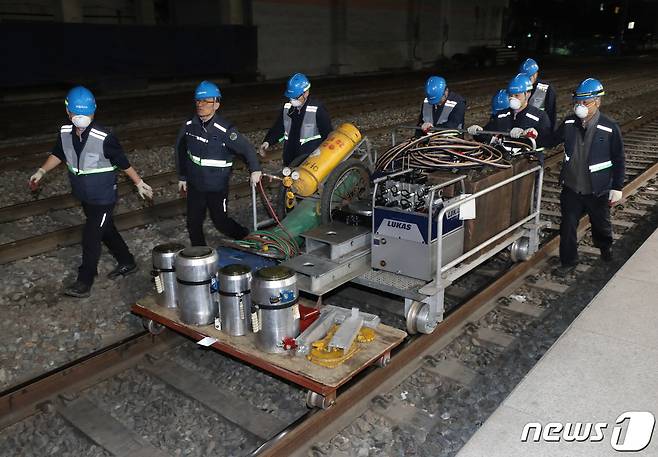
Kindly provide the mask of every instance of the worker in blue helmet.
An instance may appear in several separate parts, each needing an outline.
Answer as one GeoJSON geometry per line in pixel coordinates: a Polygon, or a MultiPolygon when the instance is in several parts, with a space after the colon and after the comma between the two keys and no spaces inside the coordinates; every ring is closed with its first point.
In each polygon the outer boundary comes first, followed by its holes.
{"type": "Polygon", "coordinates": [[[227,203],[229,183],[234,157],[239,156],[246,164],[250,172],[250,181],[253,187],[260,181],[262,173],[255,149],[246,137],[242,135],[232,123],[218,114],[221,103],[221,93],[217,85],[208,81],[202,81],[197,87],[194,93],[195,114],[182,125],[177,138],[175,148],[175,160],[178,177],[179,192],[187,196],[186,224],[192,246],[207,246],[203,230],[203,225],[208,211],[216,229],[232,239],[243,239],[250,231],[227,214],[227,203]]]}
{"type": "Polygon", "coordinates": [[[154,192],[140,177],[130,164],[116,136],[108,129],[95,121],[96,103],[94,95],[86,87],[78,86],[70,90],[65,99],[66,113],[72,123],[61,126],[51,153],[38,170],[29,179],[30,188],[34,189],[39,186],[45,174],[62,163],[66,163],[73,196],[80,200],[86,217],[82,238],[82,262],[79,268],[76,281],[63,290],[66,295],[83,298],[89,296],[91,288],[97,275],[97,267],[101,253],[101,243],[105,244],[118,263],[117,267],[109,273],[108,278],[113,279],[135,272],[137,268],[134,258],[113,222],[113,211],[117,198],[117,169],[121,169],[134,183],[137,191],[142,198],[152,198],[154,192]]]}
{"type": "Polygon", "coordinates": [[[528,58],[522,62],[519,68],[519,72],[527,74],[533,85],[529,105],[534,106],[546,112],[550,121],[552,130],[556,125],[556,93],[552,85],[545,81],[539,80],[539,67],[536,61],[532,58],[528,58]]]}
{"type": "Polygon", "coordinates": [[[330,117],[324,105],[317,99],[310,96],[311,83],[304,74],[296,73],[288,80],[284,94],[287,99],[274,124],[267,133],[259,149],[259,154],[264,157],[268,149],[276,143],[283,142],[283,153],[282,157],[284,166],[290,165],[295,166],[300,164],[309,155],[326,139],[333,129],[330,117]]]}
{"type": "MultiPolygon", "coordinates": [[[[519,73],[509,82],[507,89],[509,104],[509,108],[504,110],[493,116],[484,128],[478,125],[473,125],[468,128],[468,132],[474,136],[478,136],[483,130],[509,132],[509,136],[514,139],[516,143],[521,142],[528,144],[535,152],[539,160],[543,163],[543,149],[546,142],[552,140],[550,122],[545,112],[528,104],[532,88],[531,82],[528,76],[523,73],[519,73]]],[[[493,138],[485,135],[482,139],[486,141],[493,141],[497,143],[513,155],[520,149],[510,144],[506,144],[502,138],[493,138]]]]}
{"type": "Polygon", "coordinates": [[[426,97],[423,101],[418,121],[418,125],[423,133],[427,133],[432,129],[459,129],[463,128],[466,105],[466,101],[461,95],[454,91],[449,90],[445,78],[438,76],[432,76],[427,79],[425,86],[425,93],[426,97]]]}
{"type": "Polygon", "coordinates": [[[618,203],[622,198],[625,170],[624,146],[621,131],[617,123],[600,111],[601,98],[605,93],[602,83],[598,79],[588,78],[580,83],[573,94],[573,114],[567,116],[555,131],[553,144],[564,143],[564,158],[560,175],[562,187],[560,198],[561,213],[560,236],[560,257],[561,265],[553,272],[557,275],[565,276],[575,270],[578,260],[577,241],[577,229],[581,216],[585,213],[589,214],[593,244],[600,249],[601,256],[604,261],[612,261],[612,227],[610,217],[610,206],[618,203]]]}
{"type": "Polygon", "coordinates": [[[492,105],[491,114],[492,118],[496,116],[500,113],[510,108],[509,99],[509,95],[506,89],[500,89],[493,97],[491,107],[492,105]]]}

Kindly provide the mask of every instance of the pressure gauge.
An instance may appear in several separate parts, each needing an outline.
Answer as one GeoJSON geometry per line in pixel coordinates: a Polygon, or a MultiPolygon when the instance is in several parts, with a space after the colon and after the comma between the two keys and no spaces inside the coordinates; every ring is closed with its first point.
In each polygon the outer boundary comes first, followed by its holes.
{"type": "Polygon", "coordinates": [[[297,180],[301,177],[300,176],[299,172],[295,170],[291,173],[291,177],[293,180],[297,180]]]}
{"type": "Polygon", "coordinates": [[[286,177],[291,175],[292,171],[289,167],[284,167],[282,171],[283,176],[287,176],[286,177]]]}

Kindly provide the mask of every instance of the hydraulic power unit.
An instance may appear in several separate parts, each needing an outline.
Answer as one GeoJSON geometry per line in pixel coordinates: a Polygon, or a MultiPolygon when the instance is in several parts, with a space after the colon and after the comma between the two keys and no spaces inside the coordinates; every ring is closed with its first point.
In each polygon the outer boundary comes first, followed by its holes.
{"type": "MultiPolygon", "coordinates": [[[[377,180],[373,200],[373,212],[372,219],[373,227],[371,264],[373,268],[428,281],[436,276],[437,256],[436,242],[439,235],[439,226],[438,215],[443,206],[461,198],[461,195],[445,201],[441,196],[441,190],[446,184],[431,186],[425,183],[423,177],[413,172],[395,174],[377,180]]],[[[445,264],[463,254],[464,238],[464,224],[460,216],[460,208],[445,212],[442,222],[442,240],[441,264],[445,264]]]]}

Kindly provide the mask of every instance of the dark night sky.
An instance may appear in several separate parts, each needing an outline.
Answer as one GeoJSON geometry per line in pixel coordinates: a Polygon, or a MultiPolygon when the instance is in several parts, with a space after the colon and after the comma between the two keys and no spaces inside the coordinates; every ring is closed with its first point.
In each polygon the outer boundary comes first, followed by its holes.
{"type": "Polygon", "coordinates": [[[646,43],[655,40],[658,22],[658,2],[654,1],[629,0],[607,1],[581,0],[577,1],[557,0],[545,0],[541,2],[530,0],[511,0],[507,39],[509,43],[528,49],[547,50],[549,46],[556,47],[575,43],[584,50],[591,46],[605,48],[608,44],[617,47],[620,43],[620,37],[624,37],[622,47],[628,49],[642,48],[646,43]],[[634,29],[628,29],[628,22],[634,22],[634,29]]]}

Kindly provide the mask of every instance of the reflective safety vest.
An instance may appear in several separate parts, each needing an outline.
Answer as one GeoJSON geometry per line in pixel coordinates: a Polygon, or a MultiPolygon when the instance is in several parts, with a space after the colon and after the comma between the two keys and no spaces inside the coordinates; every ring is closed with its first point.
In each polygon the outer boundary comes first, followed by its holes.
{"type": "Polygon", "coordinates": [[[83,202],[93,204],[110,204],[115,202],[117,198],[116,168],[104,155],[104,142],[108,134],[94,127],[90,129],[87,139],[79,156],[76,152],[73,143],[73,125],[65,125],[60,128],[60,136],[64,153],[73,195],[83,202]]]}
{"type": "Polygon", "coordinates": [[[528,102],[529,105],[533,106],[542,110],[545,110],[545,101],[547,94],[549,86],[550,85],[542,83],[538,83],[535,90],[528,102]]]}
{"type": "MultiPolygon", "coordinates": [[[[318,106],[312,105],[307,105],[303,119],[300,134],[300,144],[302,145],[313,140],[320,139],[321,137],[317,124],[316,117],[318,106]]],[[[288,113],[292,105],[288,102],[283,105],[283,117],[284,135],[282,140],[288,141],[292,120],[288,113]]]]}
{"type": "Polygon", "coordinates": [[[228,132],[231,128],[226,121],[216,116],[204,128],[198,118],[186,121],[185,131],[187,150],[187,155],[190,165],[186,166],[188,182],[198,190],[206,192],[218,192],[227,189],[233,162],[233,153],[226,147],[226,142],[230,140],[228,132]]]}
{"type": "MultiPolygon", "coordinates": [[[[433,106],[429,103],[426,97],[423,102],[422,113],[423,123],[430,123],[434,126],[438,126],[447,122],[451,113],[457,104],[457,102],[452,100],[446,100],[441,111],[439,118],[435,125],[433,118],[433,106]]],[[[456,128],[461,128],[464,126],[460,125],[456,128]]]]}
{"type": "MultiPolygon", "coordinates": [[[[613,133],[614,135],[613,124],[605,119],[602,114],[599,118],[588,155],[588,169],[590,173],[591,180],[592,192],[596,195],[606,192],[611,188],[612,174],[613,133]]],[[[564,173],[564,169],[569,166],[570,159],[570,155],[576,146],[577,139],[577,135],[581,135],[576,124],[577,120],[572,118],[567,118],[564,122],[565,133],[564,138],[565,153],[562,173],[564,173]]]]}

